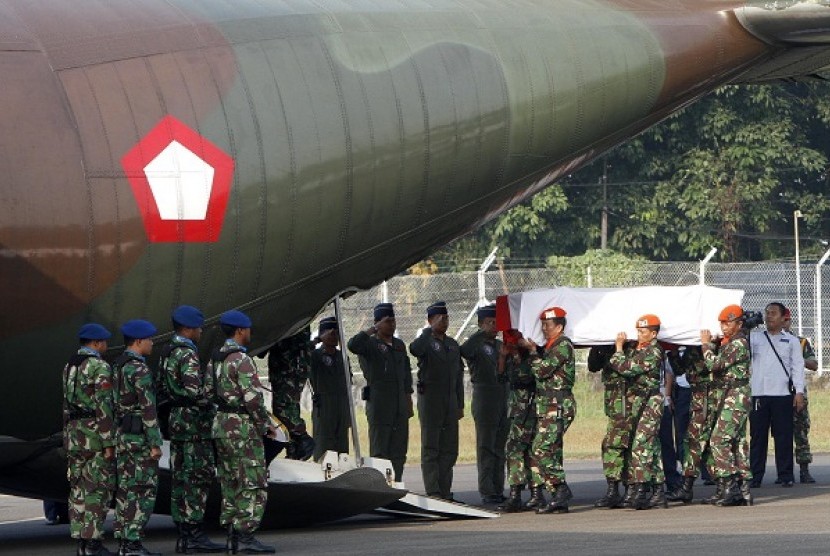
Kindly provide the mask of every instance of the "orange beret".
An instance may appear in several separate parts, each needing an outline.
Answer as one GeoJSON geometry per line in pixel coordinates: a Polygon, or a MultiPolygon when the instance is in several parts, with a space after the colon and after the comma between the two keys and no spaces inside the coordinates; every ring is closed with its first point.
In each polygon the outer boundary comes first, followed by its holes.
{"type": "Polygon", "coordinates": [[[646,314],[637,319],[635,327],[640,328],[655,326],[660,326],[661,323],[659,318],[655,315],[651,314],[646,314]]]}
{"type": "Polygon", "coordinates": [[[565,310],[560,307],[551,307],[544,310],[540,315],[540,320],[545,320],[557,318],[564,318],[567,314],[565,310]]]}
{"type": "Polygon", "coordinates": [[[740,318],[743,316],[743,309],[738,305],[733,304],[726,307],[720,312],[718,319],[721,322],[730,322],[740,318]]]}

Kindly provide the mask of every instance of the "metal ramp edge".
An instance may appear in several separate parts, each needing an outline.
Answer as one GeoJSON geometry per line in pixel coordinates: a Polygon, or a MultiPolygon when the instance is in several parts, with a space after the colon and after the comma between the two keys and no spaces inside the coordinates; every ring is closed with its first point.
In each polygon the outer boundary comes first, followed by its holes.
{"type": "Polygon", "coordinates": [[[438,518],[459,519],[490,519],[500,517],[499,513],[493,512],[464,504],[409,492],[400,499],[385,506],[375,509],[375,512],[386,515],[402,517],[438,518]]]}

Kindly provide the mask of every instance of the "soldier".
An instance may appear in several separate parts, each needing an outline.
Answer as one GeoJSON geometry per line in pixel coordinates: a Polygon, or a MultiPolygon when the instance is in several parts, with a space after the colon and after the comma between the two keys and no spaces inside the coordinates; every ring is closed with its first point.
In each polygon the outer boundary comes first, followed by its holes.
{"type": "Polygon", "coordinates": [[[691,389],[690,417],[683,443],[683,474],[681,486],[667,496],[667,500],[687,503],[693,501],[693,485],[704,462],[710,463],[709,439],[717,416],[718,394],[711,387],[711,375],[703,357],[702,350],[696,346],[687,346],[672,364],[684,372],[691,389]]]}
{"type": "Polygon", "coordinates": [[[449,500],[453,499],[451,490],[454,466],[458,455],[458,422],[464,415],[463,367],[458,343],[446,334],[448,327],[448,314],[446,304],[441,301],[430,305],[427,310],[429,325],[409,347],[410,351],[418,360],[418,411],[421,424],[421,463],[423,480],[427,495],[440,497],[449,500]]]}
{"type": "Polygon", "coordinates": [[[383,458],[391,461],[396,481],[401,481],[408,448],[409,430],[409,420],[414,414],[412,398],[412,376],[410,363],[405,344],[395,336],[396,324],[394,309],[391,303],[380,303],[374,309],[374,325],[365,331],[360,332],[348,341],[348,349],[357,355],[366,381],[362,396],[366,403],[371,457],[383,458]]]}
{"type": "Polygon", "coordinates": [[[712,375],[714,387],[720,390],[716,421],[710,439],[710,446],[718,488],[722,497],[714,502],[717,506],[752,505],[750,486],[752,476],[748,463],[746,445],[746,427],[751,406],[750,379],[750,359],[749,342],[741,329],[743,321],[743,309],[737,305],[731,305],[724,308],[719,315],[720,326],[723,336],[720,342],[721,348],[717,354],[713,351],[711,331],[705,329],[701,331],[702,348],[707,367],[712,375]]]}
{"type": "MultiPolygon", "coordinates": [[[[813,462],[809,441],[810,422],[807,384],[805,379],[804,394],[804,403],[802,411],[793,411],[793,433],[795,449],[795,461],[800,465],[800,483],[815,483],[815,479],[811,475],[809,471],[809,464],[813,462]]],[[[804,362],[805,370],[815,371],[819,368],[814,350],[809,340],[805,337],[797,336],[801,346],[804,362]]],[[[786,331],[792,333],[790,329],[792,318],[788,308],[785,312],[785,322],[784,327],[786,331]]],[[[780,484],[781,480],[776,480],[776,484],[780,484]]]]}
{"type": "Polygon", "coordinates": [[[510,392],[508,400],[509,416],[509,430],[505,449],[508,468],[508,480],[510,487],[510,495],[505,504],[496,507],[499,511],[517,512],[523,509],[534,509],[545,502],[541,492],[543,481],[532,469],[532,445],[536,430],[535,381],[530,364],[530,352],[517,344],[522,334],[517,330],[509,330],[504,333],[505,340],[499,353],[498,372],[507,377],[510,385],[510,392]],[[531,499],[526,506],[522,507],[521,492],[527,484],[531,489],[531,499]]]}
{"type": "Polygon", "coordinates": [[[120,542],[119,556],[146,556],[159,554],[147,550],[142,544],[144,529],[153,511],[158,483],[158,461],[161,456],[162,438],[157,417],[154,375],[144,359],[152,353],[153,345],[152,337],[158,332],[150,322],[136,319],[128,321],[122,325],[121,330],[126,348],[113,364],[113,404],[116,425],[116,455],[117,485],[115,499],[115,514],[114,535],[120,542]]]}
{"type": "Polygon", "coordinates": [[[536,385],[537,428],[532,447],[532,469],[543,481],[552,497],[550,501],[537,507],[535,513],[565,513],[569,511],[568,502],[573,496],[567,483],[563,466],[563,443],[564,435],[576,415],[576,402],[572,392],[575,376],[574,348],[569,338],[564,333],[566,322],[566,311],[560,307],[551,307],[540,313],[546,343],[544,347],[537,346],[534,342],[525,338],[519,343],[529,351],[530,362],[536,385]]]}
{"type": "Polygon", "coordinates": [[[110,366],[100,357],[106,350],[111,333],[100,324],[88,323],[81,327],[78,334],[80,346],[76,354],[70,358],[63,371],[63,395],[64,447],[67,453],[68,464],[70,537],[78,540],[77,555],[112,555],[102,544],[104,521],[108,510],[114,484],[115,435],[112,402],[112,374],[110,366]]]}
{"type": "Polygon", "coordinates": [[[272,410],[275,416],[288,428],[291,441],[286,450],[288,459],[308,460],[314,453],[314,440],[308,435],[305,420],[301,417],[300,399],[310,371],[311,353],[315,346],[311,343],[310,330],[305,330],[274,344],[268,351],[268,371],[272,394],[272,410]]]}
{"type": "Polygon", "coordinates": [[[254,535],[261,522],[267,500],[267,480],[263,436],[275,433],[266,407],[254,361],[246,353],[246,346],[250,343],[252,322],[248,316],[236,309],[221,314],[219,323],[226,340],[223,346],[214,353],[208,367],[208,379],[217,407],[212,432],[216,447],[218,474],[222,495],[220,522],[228,531],[226,550],[231,553],[275,553],[275,547],[261,543],[254,535]]]}
{"type": "Polygon", "coordinates": [[[595,346],[590,349],[588,357],[588,371],[593,372],[601,372],[601,378],[604,385],[604,411],[608,421],[601,448],[603,468],[607,483],[607,490],[604,496],[595,502],[594,506],[601,508],[618,508],[624,500],[619,487],[625,476],[629,455],[631,436],[636,424],[628,399],[628,380],[613,371],[609,361],[615,350],[615,346],[595,346]]]}
{"type": "Polygon", "coordinates": [[[162,351],[160,362],[163,380],[172,405],[169,419],[170,439],[171,497],[171,514],[179,532],[176,548],[176,553],[208,553],[224,551],[225,547],[210,540],[203,530],[204,515],[208,494],[215,475],[215,456],[211,430],[214,416],[214,412],[204,370],[200,364],[196,343],[200,341],[204,319],[202,312],[194,307],[184,305],[175,309],[172,314],[174,334],[170,342],[162,351]]]}
{"type": "Polygon", "coordinates": [[[507,400],[509,392],[509,385],[506,375],[498,370],[498,362],[502,344],[496,337],[496,305],[479,308],[477,312],[479,329],[460,347],[462,356],[467,361],[473,386],[472,411],[476,433],[478,480],[478,489],[484,504],[498,504],[506,500],[503,495],[505,475],[505,446],[509,429],[507,415],[507,400]]]}
{"type": "Polygon", "coordinates": [[[631,410],[636,420],[636,426],[630,451],[631,455],[629,470],[631,481],[636,487],[632,507],[638,510],[659,506],[666,507],[662,466],[659,455],[660,451],[658,434],[663,408],[663,396],[660,391],[663,351],[656,339],[660,328],[660,321],[657,316],[649,314],[638,318],[635,325],[637,332],[638,342],[636,346],[623,350],[628,336],[624,332],[620,332],[615,339],[615,351],[610,360],[610,365],[619,376],[629,379],[629,392],[631,396],[631,410]],[[649,499],[648,495],[650,486],[654,495],[649,499]]]}
{"type": "Polygon", "coordinates": [[[318,339],[323,346],[314,350],[311,358],[310,381],[313,391],[313,407],[312,416],[315,442],[314,459],[318,461],[328,449],[340,453],[348,453],[349,447],[348,436],[351,418],[348,391],[352,384],[346,382],[342,355],[338,347],[339,343],[338,324],[334,317],[326,317],[319,322],[318,339]]]}

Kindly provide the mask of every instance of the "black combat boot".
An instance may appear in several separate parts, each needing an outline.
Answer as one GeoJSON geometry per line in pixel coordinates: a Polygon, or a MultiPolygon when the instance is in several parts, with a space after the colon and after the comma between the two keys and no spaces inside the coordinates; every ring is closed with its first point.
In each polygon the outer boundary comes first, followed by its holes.
{"type": "Polygon", "coordinates": [[[176,552],[183,554],[206,553],[215,553],[224,552],[227,548],[223,545],[212,542],[203,530],[201,524],[195,524],[183,523],[179,525],[180,535],[176,545],[176,552]]]}
{"type": "Polygon", "coordinates": [[[716,480],[716,486],[715,491],[711,497],[702,500],[703,504],[711,504],[715,505],[717,502],[723,498],[724,491],[725,491],[728,479],[724,478],[720,478],[716,480]]]}
{"type": "Polygon", "coordinates": [[[650,505],[649,492],[649,485],[646,483],[637,483],[635,486],[635,493],[631,505],[635,510],[640,510],[649,509],[650,505]]]}
{"type": "Polygon", "coordinates": [[[594,506],[598,508],[615,508],[623,501],[619,491],[620,480],[607,479],[607,490],[604,496],[595,502],[594,506]]]}
{"type": "Polygon", "coordinates": [[[512,513],[519,512],[523,510],[521,495],[523,489],[523,485],[511,485],[508,499],[496,508],[499,512],[512,513]]]}
{"type": "Polygon", "coordinates": [[[254,537],[253,533],[236,532],[236,543],[232,552],[232,554],[272,554],[276,552],[275,547],[261,543],[259,540],[254,537]]]}
{"type": "Polygon", "coordinates": [[[620,507],[625,508],[631,508],[636,492],[636,485],[632,483],[627,483],[629,484],[625,484],[625,494],[622,502],[620,507]]]}
{"type": "Polygon", "coordinates": [[[668,508],[668,505],[665,494],[665,485],[662,483],[656,483],[652,485],[652,492],[651,496],[649,500],[649,508],[668,508]]]}
{"type": "Polygon", "coordinates": [[[557,513],[568,513],[569,511],[568,502],[573,496],[569,486],[563,482],[557,486],[555,491],[552,495],[550,502],[536,508],[536,514],[557,513]]]}
{"type": "Polygon", "coordinates": [[[682,482],[679,487],[667,495],[667,501],[679,501],[685,503],[690,503],[693,499],[693,486],[695,479],[694,477],[684,477],[682,482]]]}
{"type": "Polygon", "coordinates": [[[800,483],[816,483],[815,479],[811,475],[809,471],[809,463],[800,463],[800,483]]]}
{"type": "Polygon", "coordinates": [[[530,485],[530,497],[529,501],[525,505],[526,510],[533,510],[542,506],[546,504],[543,487],[540,485],[530,485]]]}
{"type": "Polygon", "coordinates": [[[743,505],[743,498],[737,478],[734,476],[725,480],[726,484],[723,491],[721,499],[716,501],[714,504],[718,506],[732,506],[743,505]]]}
{"type": "Polygon", "coordinates": [[[118,556],[161,556],[162,553],[152,552],[145,548],[140,541],[132,541],[121,539],[118,556]]]}
{"type": "Polygon", "coordinates": [[[78,544],[76,552],[76,556],[85,556],[86,540],[84,539],[78,539],[78,544]]]}
{"type": "Polygon", "coordinates": [[[84,549],[83,556],[114,556],[112,552],[111,552],[105,547],[100,539],[89,539],[83,541],[84,545],[84,549]]]}
{"type": "Polygon", "coordinates": [[[751,482],[746,479],[747,478],[742,478],[740,482],[740,487],[741,495],[743,500],[742,505],[749,506],[753,506],[753,497],[751,493],[751,482]]]}

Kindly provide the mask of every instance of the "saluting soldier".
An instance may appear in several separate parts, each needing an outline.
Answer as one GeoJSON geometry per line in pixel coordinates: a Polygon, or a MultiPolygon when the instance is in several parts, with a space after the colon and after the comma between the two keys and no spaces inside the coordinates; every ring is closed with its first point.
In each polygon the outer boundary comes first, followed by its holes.
{"type": "Polygon", "coordinates": [[[473,386],[472,405],[472,414],[475,423],[478,477],[478,489],[484,504],[496,504],[506,501],[503,495],[505,476],[505,446],[509,430],[507,414],[507,402],[509,387],[506,374],[499,372],[498,363],[502,342],[497,339],[495,305],[478,308],[477,312],[479,329],[460,347],[462,356],[467,361],[473,386]]]}
{"type": "Polygon", "coordinates": [[[227,551],[233,553],[275,553],[275,547],[263,544],[253,536],[260,525],[267,500],[267,474],[263,436],[275,433],[261,391],[261,386],[254,361],[247,354],[246,346],[250,343],[252,322],[247,315],[236,309],[221,314],[219,323],[226,340],[223,346],[212,356],[207,375],[217,408],[212,431],[216,446],[218,474],[223,499],[220,524],[228,529],[227,551]]]}
{"type": "Polygon", "coordinates": [[[83,324],[78,333],[80,348],[69,360],[63,371],[63,398],[64,444],[68,462],[70,535],[78,541],[77,555],[100,556],[113,554],[102,545],[103,526],[114,486],[115,433],[112,400],[112,370],[100,355],[106,351],[111,333],[99,323],[83,324]]]}
{"type": "Polygon", "coordinates": [[[203,523],[208,494],[215,475],[215,460],[212,432],[214,413],[204,369],[200,363],[197,345],[201,337],[204,317],[201,311],[191,306],[183,305],[173,310],[172,319],[174,334],[169,344],[163,348],[160,360],[162,377],[171,401],[170,420],[171,515],[179,531],[176,547],[176,553],[207,553],[224,551],[225,547],[210,540],[204,532],[203,523]]]}
{"type": "Polygon", "coordinates": [[[702,348],[707,367],[712,375],[714,387],[720,390],[716,421],[710,437],[710,448],[714,465],[714,470],[721,498],[713,502],[719,506],[752,505],[750,486],[752,475],[748,461],[746,433],[749,412],[752,404],[750,386],[751,367],[749,342],[741,328],[744,316],[742,308],[737,305],[729,305],[718,315],[723,336],[720,341],[721,348],[716,354],[713,349],[712,335],[709,330],[701,330],[702,348]]]}
{"type": "Polygon", "coordinates": [[[161,456],[162,438],[157,417],[155,386],[153,373],[144,359],[152,353],[153,345],[152,337],[157,333],[156,327],[146,320],[135,319],[125,322],[121,328],[126,348],[113,364],[113,394],[114,410],[117,426],[116,458],[117,476],[114,534],[120,541],[119,556],[146,556],[160,554],[147,550],[142,544],[145,527],[153,511],[158,483],[158,461],[161,456]]]}
{"type": "Polygon", "coordinates": [[[615,342],[615,351],[609,363],[618,375],[629,380],[629,395],[631,410],[634,414],[636,424],[630,451],[629,476],[634,486],[634,498],[631,506],[638,510],[659,506],[667,507],[664,489],[664,478],[660,456],[659,427],[663,410],[663,396],[660,391],[662,365],[664,353],[656,338],[660,329],[660,319],[655,315],[649,314],[638,318],[635,325],[638,343],[633,347],[625,348],[627,337],[625,332],[618,333],[615,342]],[[654,492],[649,499],[649,489],[654,492]]]}
{"type": "Polygon", "coordinates": [[[463,367],[458,343],[446,334],[449,321],[446,303],[440,301],[428,306],[427,313],[429,325],[409,347],[410,351],[418,360],[418,410],[421,427],[421,463],[423,480],[427,495],[453,500],[452,491],[453,468],[458,457],[458,422],[464,415],[463,367]]]}
{"type": "Polygon", "coordinates": [[[391,303],[380,303],[373,310],[374,325],[368,329],[360,332],[349,340],[348,349],[359,357],[359,362],[366,381],[362,396],[366,403],[371,457],[387,459],[392,463],[396,481],[401,482],[408,449],[409,429],[409,420],[414,414],[412,398],[413,391],[411,366],[404,342],[395,337],[396,323],[394,308],[391,303]]]}
{"type": "Polygon", "coordinates": [[[530,364],[530,352],[517,344],[522,334],[517,330],[509,330],[504,333],[504,342],[501,347],[499,358],[499,371],[509,378],[510,390],[508,401],[509,421],[509,430],[505,449],[510,489],[510,495],[505,503],[497,507],[498,511],[517,512],[526,509],[534,509],[539,505],[544,503],[541,492],[543,481],[532,469],[532,445],[536,430],[535,380],[530,364]],[[521,494],[526,485],[531,488],[531,499],[526,507],[522,506],[521,494]]]}
{"type": "Polygon", "coordinates": [[[625,479],[629,457],[632,433],[636,423],[629,403],[627,379],[614,372],[609,360],[615,351],[615,346],[594,346],[589,350],[587,366],[590,372],[601,372],[601,379],[604,385],[604,411],[607,418],[606,434],[603,439],[601,449],[603,468],[607,483],[607,489],[605,495],[595,502],[594,506],[602,508],[619,508],[623,501],[623,495],[620,491],[620,484],[625,479]]]}
{"type": "Polygon", "coordinates": [[[560,307],[551,307],[541,312],[542,329],[546,342],[544,346],[538,346],[530,339],[523,339],[521,343],[530,353],[531,368],[536,382],[537,429],[533,444],[533,470],[543,481],[552,496],[550,501],[537,507],[535,513],[567,513],[569,509],[568,501],[574,496],[567,484],[563,464],[563,440],[566,432],[576,415],[576,402],[572,391],[575,380],[574,346],[564,332],[566,324],[566,311],[560,307]]]}
{"type": "Polygon", "coordinates": [[[320,321],[318,331],[318,340],[322,343],[321,347],[314,350],[311,358],[310,381],[313,392],[313,408],[312,413],[313,431],[315,440],[314,459],[318,461],[326,451],[331,450],[340,453],[348,453],[349,449],[348,435],[351,421],[348,392],[351,384],[346,381],[342,354],[338,348],[339,342],[338,322],[334,317],[326,317],[320,321]]]}
{"type": "Polygon", "coordinates": [[[307,431],[306,423],[301,415],[300,402],[302,393],[309,376],[311,356],[314,346],[311,341],[310,330],[306,329],[292,336],[281,340],[269,349],[267,354],[268,372],[272,395],[272,412],[288,429],[292,441],[285,450],[289,459],[308,460],[314,453],[314,441],[307,431]]]}

